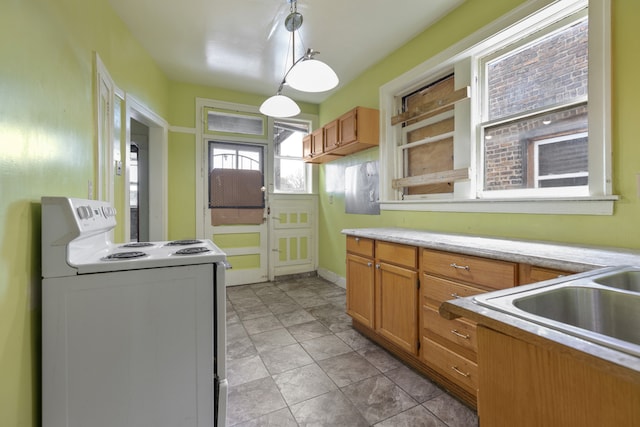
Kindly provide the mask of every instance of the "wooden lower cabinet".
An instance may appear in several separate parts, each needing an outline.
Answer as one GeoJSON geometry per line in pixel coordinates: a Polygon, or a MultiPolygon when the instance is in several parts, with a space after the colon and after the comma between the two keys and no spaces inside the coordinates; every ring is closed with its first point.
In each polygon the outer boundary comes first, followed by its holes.
{"type": "MultiPolygon", "coordinates": [[[[478,326],[472,321],[465,318],[450,320],[440,317],[439,308],[443,302],[456,298],[467,297],[493,290],[506,288],[527,282],[549,279],[561,275],[563,271],[531,266],[510,262],[429,249],[371,239],[347,236],[347,313],[352,317],[354,328],[380,344],[417,370],[427,375],[470,406],[475,408],[478,396],[487,396],[481,377],[485,361],[478,358],[478,326]]],[[[494,425],[486,421],[480,412],[483,427],[494,425]]],[[[517,423],[496,425],[522,425],[517,423]]]]}
{"type": "Polygon", "coordinates": [[[478,409],[482,427],[518,427],[551,426],[573,427],[640,426],[640,382],[637,375],[613,375],[606,366],[570,355],[560,344],[550,343],[544,347],[493,330],[483,326],[478,326],[478,366],[480,375],[478,409]]]}
{"type": "Polygon", "coordinates": [[[533,266],[528,264],[519,264],[519,279],[518,284],[523,285],[553,279],[572,274],[574,274],[566,271],[533,266]]]}
{"type": "Polygon", "coordinates": [[[440,305],[445,301],[456,298],[470,296],[484,292],[479,288],[423,273],[421,280],[421,309],[420,313],[421,321],[421,359],[451,381],[461,387],[472,396],[476,397],[478,383],[476,357],[476,323],[463,319],[447,320],[440,316],[438,310],[440,305]]]}
{"type": "Polygon", "coordinates": [[[418,349],[418,273],[412,270],[396,266],[380,261],[376,266],[376,310],[375,331],[409,353],[417,355],[418,349]]]}
{"type": "Polygon", "coordinates": [[[471,394],[476,395],[478,386],[478,367],[476,363],[461,356],[449,348],[427,338],[423,340],[424,345],[422,351],[424,361],[442,374],[465,389],[471,394]]]}
{"type": "Polygon", "coordinates": [[[346,306],[346,312],[355,320],[370,328],[374,328],[374,295],[375,291],[374,284],[375,277],[373,263],[373,259],[351,254],[347,254],[347,281],[346,306]]]}

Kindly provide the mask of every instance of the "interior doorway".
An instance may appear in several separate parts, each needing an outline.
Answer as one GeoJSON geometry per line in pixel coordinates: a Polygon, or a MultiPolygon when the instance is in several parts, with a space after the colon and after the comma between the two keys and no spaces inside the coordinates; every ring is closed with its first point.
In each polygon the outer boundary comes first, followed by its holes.
{"type": "Polygon", "coordinates": [[[125,157],[126,165],[124,221],[125,229],[125,238],[133,240],[135,235],[137,241],[161,241],[168,240],[168,135],[169,125],[165,120],[129,95],[126,95],[126,110],[127,140],[125,145],[126,151],[125,157]],[[132,209],[137,206],[136,210],[132,209]]]}
{"type": "Polygon", "coordinates": [[[149,127],[141,123],[134,119],[130,119],[130,126],[131,131],[130,144],[129,204],[130,216],[130,241],[144,242],[150,240],[149,221],[149,127]]]}

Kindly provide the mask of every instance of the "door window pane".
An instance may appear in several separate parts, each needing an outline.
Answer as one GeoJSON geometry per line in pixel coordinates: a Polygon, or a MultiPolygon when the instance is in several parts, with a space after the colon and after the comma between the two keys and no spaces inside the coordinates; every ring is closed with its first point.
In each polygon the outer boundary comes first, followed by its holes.
{"type": "Polygon", "coordinates": [[[303,137],[309,133],[309,124],[305,123],[289,121],[274,121],[274,187],[276,192],[286,192],[301,193],[307,191],[307,166],[303,159],[303,137]]]}

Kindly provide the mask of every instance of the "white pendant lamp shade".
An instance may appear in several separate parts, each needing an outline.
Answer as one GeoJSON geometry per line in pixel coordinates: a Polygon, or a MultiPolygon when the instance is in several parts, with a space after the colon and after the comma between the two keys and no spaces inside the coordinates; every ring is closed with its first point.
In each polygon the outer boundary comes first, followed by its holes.
{"type": "Polygon", "coordinates": [[[339,81],[338,77],[334,71],[326,64],[318,60],[312,59],[306,59],[296,64],[289,72],[286,78],[287,84],[294,89],[305,92],[322,92],[330,90],[334,88],[338,85],[339,81]]]}
{"type": "Polygon", "coordinates": [[[281,118],[297,116],[301,111],[298,105],[290,98],[281,94],[285,85],[302,92],[325,92],[338,86],[339,80],[335,72],[326,64],[312,58],[319,53],[310,48],[306,50],[305,54],[296,60],[293,56],[296,52],[295,43],[295,36],[303,21],[302,15],[297,12],[297,0],[287,0],[290,4],[290,13],[285,20],[285,27],[291,34],[292,65],[285,74],[275,95],[264,101],[258,110],[263,114],[272,117],[281,118]]]}
{"type": "Polygon", "coordinates": [[[276,94],[263,102],[259,109],[260,112],[265,115],[279,118],[290,117],[298,115],[301,111],[298,105],[290,98],[280,94],[276,94]]]}

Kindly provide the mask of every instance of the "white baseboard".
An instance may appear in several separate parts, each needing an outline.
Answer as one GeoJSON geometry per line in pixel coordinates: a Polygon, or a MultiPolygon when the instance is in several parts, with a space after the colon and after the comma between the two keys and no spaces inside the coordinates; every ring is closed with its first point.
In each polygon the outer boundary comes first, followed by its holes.
{"type": "Polygon", "coordinates": [[[344,289],[346,289],[346,278],[343,277],[331,271],[322,268],[318,268],[317,272],[319,276],[328,281],[331,282],[344,289]]]}

